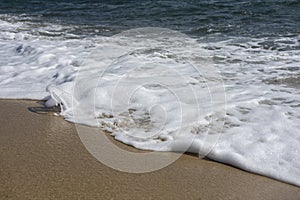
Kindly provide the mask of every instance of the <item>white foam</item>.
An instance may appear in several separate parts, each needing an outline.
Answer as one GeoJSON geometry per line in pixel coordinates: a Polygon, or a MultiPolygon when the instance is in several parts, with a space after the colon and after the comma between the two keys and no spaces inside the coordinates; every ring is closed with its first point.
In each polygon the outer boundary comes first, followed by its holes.
{"type": "MultiPolygon", "coordinates": [[[[192,144],[188,151],[198,153],[209,127],[212,128],[211,119],[221,117],[211,110],[209,93],[199,74],[187,63],[182,61],[182,55],[190,60],[199,52],[206,51],[214,56],[215,65],[223,75],[227,97],[225,125],[220,139],[208,157],[215,160],[233,165],[249,171],[265,175],[300,186],[300,162],[299,158],[300,142],[300,92],[298,88],[285,83],[285,78],[299,77],[300,54],[298,38],[287,38],[279,37],[273,41],[276,45],[270,45],[262,43],[272,39],[234,38],[198,46],[188,45],[175,47],[170,51],[164,48],[164,41],[157,41],[156,45],[163,48],[153,50],[155,45],[137,52],[136,47],[143,44],[139,41],[129,41],[116,37],[112,38],[98,37],[87,39],[68,39],[61,37],[39,36],[25,30],[28,25],[20,23],[11,23],[0,19],[0,56],[0,98],[48,99],[47,106],[62,103],[62,114],[67,120],[94,126],[99,126],[104,130],[111,131],[116,139],[139,148],[163,151],[183,151],[187,144],[192,144]],[[162,85],[153,84],[153,76],[162,85]],[[277,80],[283,84],[276,84],[271,80],[277,80]],[[16,27],[23,31],[16,32],[16,27]],[[81,114],[75,117],[74,113],[81,114]],[[82,61],[88,56],[88,60],[82,61]]],[[[204,67],[203,72],[210,73],[204,67]]],[[[213,85],[210,90],[214,92],[213,85]]]]}

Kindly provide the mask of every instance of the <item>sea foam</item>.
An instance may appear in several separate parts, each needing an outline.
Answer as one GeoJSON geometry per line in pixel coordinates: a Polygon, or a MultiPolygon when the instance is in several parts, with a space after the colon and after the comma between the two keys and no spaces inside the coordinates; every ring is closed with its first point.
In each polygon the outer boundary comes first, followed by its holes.
{"type": "MultiPolygon", "coordinates": [[[[164,40],[152,41],[152,46],[145,46],[145,41],[125,39],[121,37],[105,37],[97,36],[84,39],[69,39],[65,36],[40,35],[32,32],[24,23],[12,23],[1,19],[0,48],[0,98],[35,99],[44,99],[49,107],[59,103],[62,108],[61,114],[67,120],[92,126],[97,126],[111,133],[118,140],[141,149],[164,151],[182,151],[187,150],[194,153],[201,153],[200,149],[209,131],[213,131],[213,121],[222,121],[224,125],[217,143],[206,156],[211,159],[236,166],[245,170],[264,175],[300,186],[300,161],[299,157],[300,137],[300,90],[295,81],[299,79],[300,53],[298,37],[259,38],[239,38],[235,37],[209,42],[204,38],[200,38],[196,45],[194,39],[185,42],[164,40]],[[214,62],[213,66],[219,70],[223,78],[226,96],[226,113],[222,113],[223,101],[212,104],[210,94],[222,93],[219,81],[211,77],[209,88],[206,84],[211,71],[203,66],[201,73],[195,69],[190,61],[203,52],[214,62]],[[20,31],[16,32],[17,27],[20,31]]],[[[198,63],[206,63],[205,58],[200,56],[198,63]]],[[[53,24],[50,29],[56,29],[53,24]]]]}

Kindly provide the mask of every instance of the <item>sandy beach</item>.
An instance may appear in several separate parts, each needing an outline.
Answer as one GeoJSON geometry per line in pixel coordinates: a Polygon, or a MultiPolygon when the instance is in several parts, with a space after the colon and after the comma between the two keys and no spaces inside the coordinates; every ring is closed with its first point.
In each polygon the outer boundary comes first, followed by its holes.
{"type": "MultiPolygon", "coordinates": [[[[184,155],[174,163],[158,171],[142,174],[133,174],[116,171],[102,164],[89,154],[81,142],[75,128],[74,124],[68,122],[63,119],[52,114],[39,114],[29,111],[27,107],[40,106],[36,101],[14,100],[0,100],[0,108],[1,112],[0,125],[0,199],[273,199],[284,199],[295,200],[300,198],[300,188],[295,186],[258,175],[249,173],[233,167],[212,161],[199,158],[193,155],[184,155]]],[[[116,142],[121,148],[133,149],[121,143],[116,142]]]]}

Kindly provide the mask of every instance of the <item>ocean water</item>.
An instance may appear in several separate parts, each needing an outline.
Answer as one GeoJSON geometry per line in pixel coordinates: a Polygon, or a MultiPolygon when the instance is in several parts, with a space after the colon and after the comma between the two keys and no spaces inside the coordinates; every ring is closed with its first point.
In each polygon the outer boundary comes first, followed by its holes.
{"type": "Polygon", "coordinates": [[[187,151],[201,154],[201,148],[206,137],[212,134],[220,134],[217,143],[205,155],[214,160],[230,164],[245,170],[267,176],[296,185],[300,186],[300,4],[297,0],[283,1],[279,0],[269,1],[157,1],[112,1],[43,1],[14,1],[0,1],[0,97],[22,99],[46,99],[46,106],[61,105],[62,110],[61,115],[67,120],[74,122],[98,127],[111,132],[116,139],[137,148],[161,151],[187,151]],[[141,27],[158,27],[161,29],[145,28],[141,27]],[[212,98],[218,99],[212,103],[212,98]]]}

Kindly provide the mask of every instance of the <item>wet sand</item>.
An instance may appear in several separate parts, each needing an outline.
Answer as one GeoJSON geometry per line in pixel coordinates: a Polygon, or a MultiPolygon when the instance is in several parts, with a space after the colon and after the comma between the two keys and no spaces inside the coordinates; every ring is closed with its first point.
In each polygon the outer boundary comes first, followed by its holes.
{"type": "MultiPolygon", "coordinates": [[[[81,142],[75,128],[74,124],[65,121],[60,117],[56,117],[50,114],[37,114],[29,111],[27,107],[40,106],[34,101],[0,100],[0,109],[1,113],[0,124],[0,199],[213,199],[286,199],[293,200],[300,199],[300,188],[265,177],[249,173],[230,166],[215,162],[198,158],[192,155],[184,155],[174,163],[158,171],[142,174],[131,174],[114,170],[104,165],[89,154],[81,142]]],[[[114,142],[123,148],[134,150],[129,146],[114,142]]]]}

